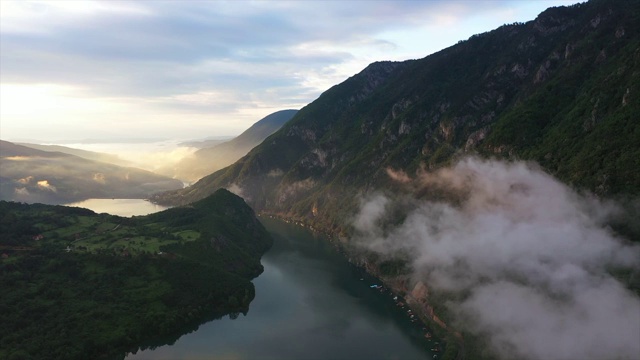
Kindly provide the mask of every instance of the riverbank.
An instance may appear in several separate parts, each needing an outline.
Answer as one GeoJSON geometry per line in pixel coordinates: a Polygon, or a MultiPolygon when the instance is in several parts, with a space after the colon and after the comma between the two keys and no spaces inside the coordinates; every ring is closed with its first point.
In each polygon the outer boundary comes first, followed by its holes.
{"type": "Polygon", "coordinates": [[[0,312],[0,358],[63,359],[98,359],[123,357],[126,352],[159,337],[177,338],[182,334],[175,331],[186,326],[188,331],[202,322],[227,314],[245,313],[256,294],[251,280],[262,272],[261,257],[271,246],[272,239],[242,199],[223,189],[188,208],[178,208],[136,218],[124,218],[106,214],[97,214],[87,209],[37,204],[32,205],[0,201],[0,213],[4,219],[0,244],[4,249],[0,258],[0,282],[3,286],[0,308],[13,310],[0,312]],[[212,240],[225,239],[223,246],[212,240]]]}
{"type": "Polygon", "coordinates": [[[242,358],[250,359],[315,360],[340,359],[360,360],[381,359],[425,360],[441,353],[433,353],[418,322],[411,322],[406,310],[398,307],[390,294],[370,287],[379,280],[368,275],[364,270],[353,265],[323,236],[296,225],[264,217],[260,221],[274,238],[274,245],[263,257],[264,272],[254,280],[256,295],[246,315],[235,319],[223,318],[203,325],[194,333],[186,334],[173,344],[137,353],[126,360],[167,360],[193,358],[242,358]]]}
{"type": "Polygon", "coordinates": [[[283,214],[266,212],[262,211],[258,217],[268,217],[308,229],[313,232],[325,236],[333,247],[351,264],[361,269],[391,292],[392,296],[400,296],[406,300],[405,304],[411,312],[421,323],[425,329],[429,329],[434,339],[440,339],[443,350],[437,358],[447,360],[464,360],[464,339],[460,332],[445,323],[439,316],[429,300],[429,292],[426,284],[403,275],[397,276],[384,276],[380,270],[379,264],[368,261],[361,253],[357,253],[349,244],[348,237],[343,232],[327,231],[308,223],[304,219],[287,217],[283,214]]]}

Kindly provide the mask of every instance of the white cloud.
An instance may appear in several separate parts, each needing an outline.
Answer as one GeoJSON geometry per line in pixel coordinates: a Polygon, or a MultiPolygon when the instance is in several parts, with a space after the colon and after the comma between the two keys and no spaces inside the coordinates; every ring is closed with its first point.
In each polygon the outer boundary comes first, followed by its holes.
{"type": "Polygon", "coordinates": [[[14,191],[16,195],[21,196],[29,196],[30,194],[30,192],[25,188],[15,188],[14,191]]]}
{"type": "Polygon", "coordinates": [[[438,291],[450,294],[449,306],[458,326],[488,337],[492,350],[505,359],[601,359],[605,358],[638,359],[640,354],[640,299],[609,273],[615,269],[628,269],[640,276],[640,247],[626,242],[607,227],[607,222],[621,215],[619,207],[614,203],[578,194],[532,164],[485,161],[470,158],[459,162],[455,166],[434,172],[422,172],[410,183],[400,176],[412,191],[428,188],[441,190],[457,200],[449,202],[408,199],[395,199],[379,196],[364,202],[354,224],[361,245],[384,256],[401,256],[409,259],[415,277],[438,291]],[[404,217],[400,224],[391,222],[391,209],[404,209],[404,217]]]}
{"type": "Polygon", "coordinates": [[[267,174],[268,177],[280,177],[284,175],[284,173],[281,169],[278,168],[270,170],[267,174]]]}
{"type": "Polygon", "coordinates": [[[55,193],[57,190],[55,186],[51,185],[48,181],[49,180],[40,180],[42,181],[38,181],[37,184],[38,188],[50,191],[55,193]]]}
{"type": "Polygon", "coordinates": [[[0,25],[0,30],[5,33],[35,33],[45,34],[60,27],[68,26],[75,22],[84,22],[90,19],[102,16],[151,15],[150,9],[140,6],[133,2],[111,2],[86,0],[82,1],[52,1],[2,0],[0,4],[0,11],[2,18],[0,25]],[[35,22],[39,26],[34,26],[35,22]]]}
{"type": "Polygon", "coordinates": [[[237,134],[274,110],[302,107],[316,98],[320,93],[360,71],[373,61],[421,58],[474,33],[487,31],[500,25],[513,12],[517,18],[533,19],[545,7],[568,1],[484,2],[419,1],[323,2],[212,2],[0,1],[1,85],[10,87],[1,94],[2,109],[8,106],[14,110],[3,110],[0,126],[5,139],[27,138],[69,139],[59,128],[73,129],[80,137],[121,136],[109,127],[139,132],[135,124],[145,122],[156,126],[147,126],[148,137],[163,133],[173,137],[178,123],[182,124],[180,133],[188,137],[237,134]],[[33,88],[14,93],[19,86],[33,88]],[[29,112],[28,119],[20,112],[29,112]]]}
{"type": "MultiPolygon", "coordinates": [[[[234,183],[227,188],[227,190],[236,195],[240,197],[244,198],[244,192],[242,188],[238,184],[234,183]]],[[[250,199],[244,199],[248,201],[250,199]]]]}
{"type": "Polygon", "coordinates": [[[94,173],[92,178],[93,180],[94,181],[101,184],[105,184],[106,182],[106,177],[104,173],[94,173]]]}

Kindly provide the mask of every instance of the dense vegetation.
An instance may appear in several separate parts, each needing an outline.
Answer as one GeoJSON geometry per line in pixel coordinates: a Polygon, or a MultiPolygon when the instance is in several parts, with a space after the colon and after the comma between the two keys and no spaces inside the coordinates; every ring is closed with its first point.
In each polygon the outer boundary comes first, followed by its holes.
{"type": "Polygon", "coordinates": [[[172,209],[144,217],[124,218],[68,207],[0,202],[0,282],[3,293],[0,299],[0,359],[75,359],[122,358],[127,351],[151,345],[160,337],[170,343],[186,331],[191,331],[204,321],[230,313],[246,312],[255,294],[251,279],[261,273],[260,257],[271,245],[271,238],[242,199],[224,190],[220,190],[211,196],[189,207],[172,209]]]}
{"type": "MultiPolygon", "coordinates": [[[[362,194],[378,191],[394,194],[403,190],[388,175],[388,169],[402,170],[411,176],[420,171],[447,166],[467,155],[510,160],[532,160],[567,184],[603,197],[619,198],[640,195],[640,70],[640,1],[592,0],[586,3],[548,9],[531,22],[510,24],[476,36],[422,59],[399,62],[379,62],[326,91],[319,98],[302,109],[282,128],[233,165],[207,176],[191,187],[154,196],[153,200],[160,203],[183,204],[199,199],[221,187],[238,189],[256,210],[302,221],[323,230],[347,236],[362,194]]],[[[616,230],[634,240],[640,239],[637,205],[630,204],[628,219],[613,225],[616,230]]],[[[405,269],[401,261],[371,262],[371,269],[378,268],[379,276],[401,276],[405,269]]],[[[485,347],[481,340],[465,332],[464,354],[480,356],[485,347]]],[[[446,294],[438,294],[428,300],[447,322],[446,294]]],[[[416,196],[443,199],[437,190],[428,189],[416,196]]],[[[450,350],[449,357],[456,357],[455,350],[450,350]]]]}
{"type": "Polygon", "coordinates": [[[155,196],[153,200],[163,203],[181,204],[199,199],[221,187],[237,186],[255,209],[302,219],[324,229],[344,229],[344,220],[353,212],[355,195],[375,189],[397,190],[385,171],[390,168],[403,170],[410,174],[421,168],[431,169],[447,165],[459,157],[471,154],[499,158],[534,160],[565,182],[603,196],[640,194],[640,123],[636,121],[640,108],[640,24],[640,1],[593,0],[587,3],[548,9],[533,21],[502,26],[419,60],[374,63],[358,74],[326,91],[318,99],[302,109],[281,129],[233,165],[204,178],[192,187],[155,196]]]}

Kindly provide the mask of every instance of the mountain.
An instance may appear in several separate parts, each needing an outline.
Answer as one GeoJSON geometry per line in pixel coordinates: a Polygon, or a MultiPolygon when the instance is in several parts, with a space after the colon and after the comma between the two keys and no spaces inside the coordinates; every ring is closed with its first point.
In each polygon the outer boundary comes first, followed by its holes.
{"type": "Polygon", "coordinates": [[[182,182],[144,170],[130,167],[124,167],[92,160],[60,152],[44,151],[0,140],[0,199],[25,202],[38,202],[54,204],[67,203],[92,198],[145,198],[156,192],[182,188],[182,182]]]}
{"type": "Polygon", "coordinates": [[[15,143],[15,144],[39,150],[51,152],[58,152],[78,156],[86,159],[114,164],[120,166],[131,166],[130,162],[122,159],[116,155],[78,149],[57,145],[46,145],[27,143],[15,143]]]}
{"type": "Polygon", "coordinates": [[[231,166],[207,176],[188,188],[152,196],[152,201],[173,204],[191,203],[222,187],[241,195],[256,211],[296,220],[333,234],[351,260],[382,279],[384,285],[405,296],[412,309],[446,344],[441,359],[639,358],[637,315],[640,291],[638,203],[622,225],[608,223],[612,205],[578,193],[586,191],[607,199],[640,196],[640,1],[593,0],[586,3],[547,9],[531,22],[510,24],[473,37],[422,59],[399,62],[378,62],[330,89],[300,111],[280,129],[231,166]],[[635,258],[629,263],[602,254],[615,253],[599,248],[606,243],[635,258]],[[602,280],[621,288],[619,299],[612,299],[610,289],[591,285],[602,280]],[[597,253],[607,259],[604,264],[585,253],[597,253]],[[518,181],[503,181],[500,176],[515,174],[518,181]],[[577,266],[575,276],[559,270],[577,266]],[[610,324],[604,337],[601,330],[605,319],[610,324]],[[589,241],[606,233],[610,240],[589,241]],[[590,259],[576,265],[575,258],[590,259]],[[469,161],[468,156],[486,160],[469,161]],[[592,317],[594,309],[604,311],[592,317]],[[595,306],[591,300],[604,299],[595,306]]]}
{"type": "Polygon", "coordinates": [[[533,21],[505,25],[462,42],[419,60],[373,63],[361,72],[324,92],[319,98],[302,109],[279,130],[233,165],[203,178],[191,187],[155,196],[153,200],[161,203],[184,204],[204,197],[221,187],[236,189],[255,209],[303,219],[326,229],[343,229],[346,218],[356,210],[356,194],[376,189],[393,189],[394,185],[387,174],[388,169],[402,169],[408,173],[441,167],[466,154],[512,159],[534,160],[549,172],[572,186],[604,195],[640,194],[640,123],[636,120],[640,109],[640,20],[639,1],[593,0],[587,3],[547,9],[533,21]]]}
{"type": "Polygon", "coordinates": [[[202,177],[227,166],[233,163],[245,155],[252,149],[259,144],[267,137],[279,129],[297,113],[297,110],[283,110],[271,114],[258,121],[248,129],[238,136],[230,140],[211,147],[202,148],[194,153],[193,156],[185,158],[172,169],[166,169],[160,172],[188,181],[196,181],[202,177]]]}
{"type": "Polygon", "coordinates": [[[130,218],[95,213],[87,209],[39,204],[25,204],[0,201],[0,282],[3,288],[0,308],[6,310],[0,313],[0,359],[122,359],[129,352],[155,344],[172,343],[184,334],[195,330],[201,324],[228,314],[246,313],[256,293],[251,280],[264,271],[259,259],[270,247],[273,240],[244,201],[226,190],[221,190],[192,206],[168,209],[163,212],[130,218]]]}

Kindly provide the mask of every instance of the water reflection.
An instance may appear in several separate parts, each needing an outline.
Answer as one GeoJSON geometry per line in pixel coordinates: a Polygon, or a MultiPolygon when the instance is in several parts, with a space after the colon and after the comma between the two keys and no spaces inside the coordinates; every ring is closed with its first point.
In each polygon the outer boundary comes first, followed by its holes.
{"type": "Polygon", "coordinates": [[[87,208],[98,213],[106,213],[126,217],[145,215],[161,211],[168,208],[142,199],[88,199],[80,202],[65,204],[67,206],[87,208]]]}
{"type": "Polygon", "coordinates": [[[431,358],[421,333],[389,299],[369,287],[369,282],[359,280],[364,275],[351,265],[324,240],[301,228],[278,221],[262,218],[263,223],[275,238],[275,245],[263,258],[265,272],[254,280],[256,295],[247,315],[233,320],[226,318],[204,324],[196,331],[181,338],[170,346],[165,346],[131,355],[127,359],[420,359],[431,358]]]}

